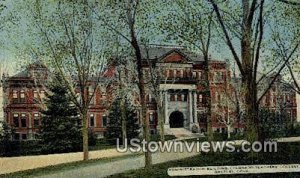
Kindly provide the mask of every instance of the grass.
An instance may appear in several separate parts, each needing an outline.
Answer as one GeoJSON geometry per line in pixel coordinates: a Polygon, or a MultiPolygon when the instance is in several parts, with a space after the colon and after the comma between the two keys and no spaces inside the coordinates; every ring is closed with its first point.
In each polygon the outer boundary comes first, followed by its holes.
{"type": "Polygon", "coordinates": [[[79,161],[75,162],[67,163],[40,168],[29,170],[17,172],[13,173],[5,174],[0,175],[0,178],[19,178],[17,177],[27,178],[35,176],[41,176],[47,174],[51,174],[59,172],[64,171],[75,169],[77,169],[80,167],[85,167],[95,165],[97,165],[109,162],[137,156],[142,155],[140,154],[131,154],[133,155],[128,155],[120,156],[112,158],[106,158],[96,159],[84,161],[79,161]]]}
{"type": "MultiPolygon", "coordinates": [[[[160,141],[160,135],[158,134],[153,134],[155,135],[151,135],[150,140],[153,141],[157,141],[155,142],[160,141]]],[[[173,135],[165,135],[165,141],[176,139],[177,138],[173,135]]]]}
{"type": "Polygon", "coordinates": [[[89,146],[89,150],[91,151],[96,150],[103,150],[115,148],[117,147],[114,145],[109,144],[106,140],[107,139],[98,139],[96,142],[96,144],[92,146],[89,146]]]}
{"type": "MultiPolygon", "coordinates": [[[[167,173],[167,169],[171,167],[206,166],[236,165],[259,164],[295,164],[300,163],[300,156],[299,152],[300,148],[300,143],[279,143],[278,146],[278,153],[258,153],[251,157],[251,153],[241,153],[243,152],[235,153],[203,153],[200,155],[185,159],[158,164],[153,166],[149,169],[141,169],[130,171],[124,173],[110,176],[114,178],[131,177],[151,177],[155,178],[162,177],[168,177],[167,173]]],[[[201,176],[201,178],[208,177],[237,177],[242,178],[247,177],[275,178],[273,177],[291,178],[295,178],[300,177],[300,173],[277,173],[275,174],[238,175],[206,176],[201,176]]]]}

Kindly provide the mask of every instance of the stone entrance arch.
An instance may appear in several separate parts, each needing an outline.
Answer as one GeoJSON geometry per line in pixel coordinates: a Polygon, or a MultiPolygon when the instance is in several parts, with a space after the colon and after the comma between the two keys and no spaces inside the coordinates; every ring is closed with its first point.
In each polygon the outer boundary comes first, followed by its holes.
{"type": "Polygon", "coordinates": [[[178,111],[175,111],[171,113],[169,119],[170,128],[180,128],[184,127],[184,116],[182,112],[178,111]]]}

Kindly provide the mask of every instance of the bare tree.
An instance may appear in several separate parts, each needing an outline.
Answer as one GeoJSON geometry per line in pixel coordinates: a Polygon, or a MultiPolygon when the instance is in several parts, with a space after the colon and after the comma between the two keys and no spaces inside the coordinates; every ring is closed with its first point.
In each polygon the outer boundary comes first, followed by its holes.
{"type": "Polygon", "coordinates": [[[214,31],[212,30],[214,27],[214,20],[213,11],[207,3],[201,1],[197,2],[192,2],[177,0],[171,2],[174,3],[174,8],[177,11],[172,11],[163,17],[164,21],[161,21],[160,28],[164,30],[168,33],[168,38],[174,39],[174,40],[187,45],[191,49],[195,50],[200,51],[203,56],[204,62],[203,64],[204,68],[204,81],[198,81],[198,85],[204,86],[203,94],[206,101],[206,105],[207,109],[206,111],[207,119],[207,129],[209,141],[213,139],[212,125],[211,114],[211,102],[210,81],[209,76],[210,70],[209,63],[210,54],[209,54],[213,39],[214,31]]]}
{"type": "MultiPolygon", "coordinates": [[[[208,0],[211,4],[217,17],[219,25],[225,39],[226,44],[229,48],[241,74],[245,105],[245,114],[247,125],[248,139],[253,141],[259,138],[258,119],[258,113],[259,103],[262,97],[264,96],[275,80],[271,81],[269,86],[266,89],[261,96],[258,96],[257,86],[261,80],[257,76],[259,63],[262,59],[261,55],[262,51],[266,48],[263,44],[266,40],[264,36],[266,29],[266,23],[270,14],[274,14],[274,9],[271,11],[265,10],[267,5],[264,0],[252,0],[254,1],[244,0],[238,3],[242,7],[241,11],[237,10],[233,12],[234,5],[230,3],[224,4],[224,2],[217,2],[214,0],[208,0]],[[234,39],[240,42],[240,46],[235,46],[233,39],[234,39]]],[[[290,50],[286,51],[286,57],[277,57],[281,60],[277,68],[276,76],[278,76],[284,68],[287,63],[293,58],[295,53],[298,49],[300,43],[295,43],[290,46],[290,50]]]]}
{"type": "MultiPolygon", "coordinates": [[[[139,100],[141,108],[140,120],[142,121],[143,135],[146,142],[146,147],[148,150],[148,144],[150,140],[150,136],[149,119],[147,119],[147,110],[145,98],[146,94],[145,83],[144,84],[145,78],[142,69],[142,61],[141,46],[139,40],[138,33],[140,29],[137,22],[142,23],[140,18],[143,16],[144,11],[142,3],[145,4],[145,2],[137,0],[125,0],[120,2],[116,1],[102,2],[101,7],[106,7],[106,10],[109,11],[108,17],[104,14],[99,15],[99,12],[94,11],[97,16],[100,23],[120,37],[131,46],[132,51],[133,49],[134,58],[137,74],[137,83],[139,94],[139,100]],[[110,22],[111,19],[114,23],[110,22]],[[119,27],[126,27],[124,28],[119,27]]],[[[151,155],[150,151],[145,151],[145,167],[147,168],[151,166],[152,162],[151,155]]],[[[107,12],[104,9],[103,12],[107,12]]]]}
{"type": "Polygon", "coordinates": [[[82,122],[83,150],[83,159],[88,161],[88,112],[91,101],[100,85],[102,75],[106,62],[106,61],[99,45],[100,39],[99,42],[95,42],[94,38],[98,37],[95,33],[96,26],[94,24],[91,12],[89,10],[88,2],[84,0],[77,3],[73,2],[68,2],[58,1],[52,4],[52,7],[47,8],[55,8],[53,15],[49,17],[44,8],[50,5],[40,1],[35,1],[33,15],[35,20],[34,24],[40,32],[41,37],[45,42],[45,50],[42,54],[46,58],[45,62],[62,78],[62,82],[67,88],[70,94],[72,101],[77,108],[82,122]],[[51,24],[53,29],[50,28],[49,23],[51,24]]]}

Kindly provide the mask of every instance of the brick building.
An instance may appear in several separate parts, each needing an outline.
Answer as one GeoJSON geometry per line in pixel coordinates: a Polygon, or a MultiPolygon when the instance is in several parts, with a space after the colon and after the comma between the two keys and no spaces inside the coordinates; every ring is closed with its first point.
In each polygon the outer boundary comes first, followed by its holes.
{"type": "MultiPolygon", "coordinates": [[[[164,115],[165,119],[164,124],[164,129],[177,128],[184,128],[191,131],[196,129],[199,132],[206,132],[207,128],[207,121],[205,115],[207,108],[206,99],[203,94],[204,88],[204,61],[201,55],[190,52],[183,48],[171,47],[161,47],[157,46],[143,51],[143,69],[145,76],[150,75],[150,67],[153,66],[163,71],[158,75],[161,79],[157,86],[162,97],[164,115]]],[[[4,84],[4,109],[6,122],[15,127],[16,131],[15,139],[34,139],[40,124],[40,110],[44,107],[42,102],[45,95],[46,89],[41,81],[47,81],[48,77],[46,67],[35,62],[23,71],[11,77],[6,77],[4,84]]],[[[213,130],[219,132],[226,132],[227,127],[220,120],[226,114],[231,117],[235,117],[235,106],[228,104],[230,99],[234,98],[234,93],[235,89],[233,83],[229,64],[224,61],[210,59],[209,66],[210,71],[209,78],[211,98],[212,120],[213,130]]],[[[107,117],[108,112],[114,93],[113,89],[117,85],[113,84],[106,87],[101,87],[97,89],[91,103],[88,122],[89,126],[98,137],[103,137],[108,122],[107,117]]],[[[147,107],[147,117],[150,122],[151,133],[156,133],[158,129],[157,124],[157,104],[150,88],[148,86],[146,95],[147,107]]],[[[278,87],[275,91],[284,93],[286,103],[291,103],[285,106],[290,109],[292,120],[296,116],[295,111],[296,107],[295,96],[287,87],[278,87]]],[[[273,101],[270,96],[278,96],[273,89],[267,94],[264,105],[269,107],[273,106],[269,101],[273,101]]],[[[234,132],[244,128],[244,123],[236,119],[232,126],[234,132]]],[[[116,77],[116,71],[114,67],[106,71],[104,76],[109,77],[116,77]]],[[[275,106],[278,103],[272,102],[275,106]]]]}

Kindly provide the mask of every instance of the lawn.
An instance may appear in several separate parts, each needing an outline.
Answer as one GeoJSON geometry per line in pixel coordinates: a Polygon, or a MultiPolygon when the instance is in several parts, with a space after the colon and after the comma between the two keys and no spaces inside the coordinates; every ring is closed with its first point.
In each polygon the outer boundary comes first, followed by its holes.
{"type": "MultiPolygon", "coordinates": [[[[203,153],[200,155],[194,157],[155,165],[150,169],[140,169],[119,174],[112,176],[117,178],[122,177],[151,177],[155,178],[160,177],[168,177],[167,173],[167,169],[170,167],[204,166],[236,165],[259,164],[291,164],[300,163],[300,143],[279,143],[278,146],[278,153],[261,153],[255,154],[255,158],[251,157],[251,153],[214,153],[203,153]]],[[[226,175],[218,176],[198,176],[201,177],[217,177],[221,178],[226,177],[237,177],[241,178],[248,177],[273,177],[291,178],[300,177],[300,173],[283,173],[279,174],[278,173],[274,174],[248,175],[244,175],[224,176],[226,175]]]]}

